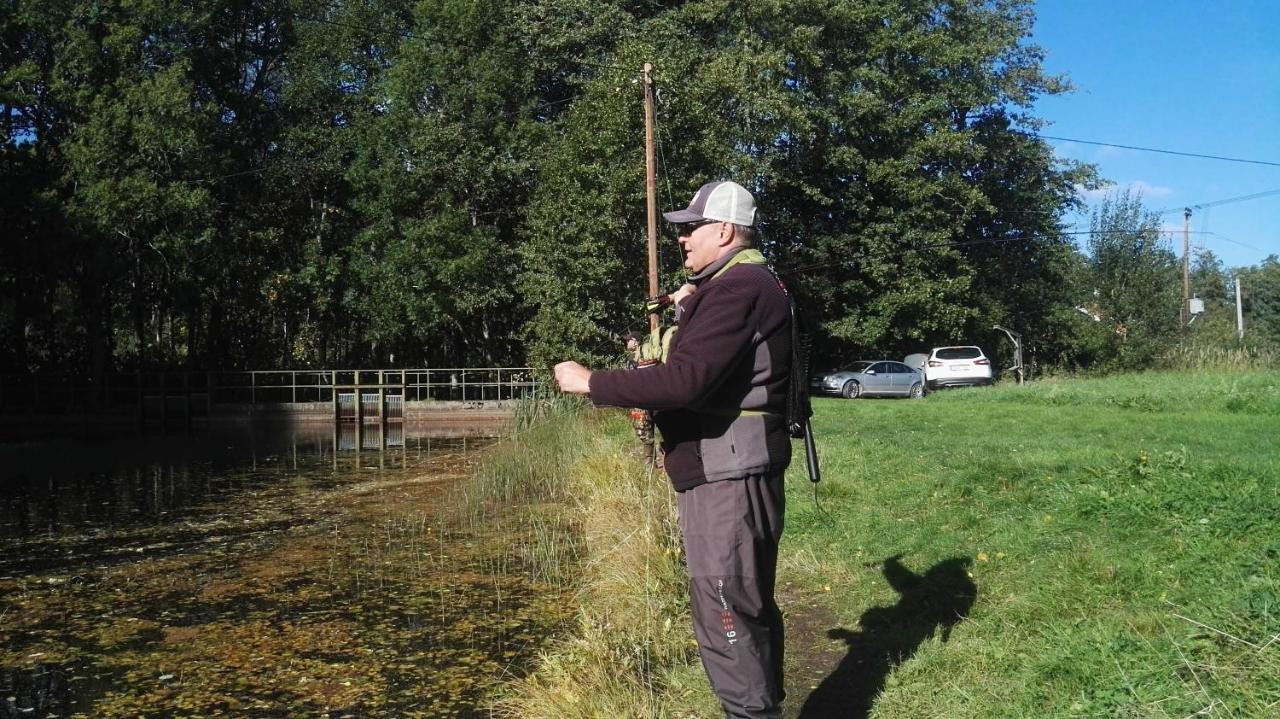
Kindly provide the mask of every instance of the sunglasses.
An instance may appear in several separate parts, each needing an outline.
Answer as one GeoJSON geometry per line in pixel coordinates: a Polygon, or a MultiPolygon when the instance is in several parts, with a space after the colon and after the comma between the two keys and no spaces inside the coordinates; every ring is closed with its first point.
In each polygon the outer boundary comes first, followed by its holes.
{"type": "Polygon", "coordinates": [[[701,221],[683,224],[679,226],[679,234],[683,235],[690,234],[702,226],[714,224],[719,224],[723,221],[706,219],[701,221]]]}

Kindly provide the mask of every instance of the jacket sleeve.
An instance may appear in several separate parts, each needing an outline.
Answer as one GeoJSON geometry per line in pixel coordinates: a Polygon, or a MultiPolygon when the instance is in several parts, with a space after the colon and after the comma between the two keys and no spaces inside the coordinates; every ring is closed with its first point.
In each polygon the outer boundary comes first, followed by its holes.
{"type": "Polygon", "coordinates": [[[751,319],[755,300],[730,286],[707,287],[707,296],[702,297],[687,324],[680,327],[675,349],[665,364],[633,371],[611,370],[593,371],[590,382],[590,398],[595,405],[634,407],[655,410],[695,408],[724,381],[736,364],[748,354],[755,332],[751,319]]]}

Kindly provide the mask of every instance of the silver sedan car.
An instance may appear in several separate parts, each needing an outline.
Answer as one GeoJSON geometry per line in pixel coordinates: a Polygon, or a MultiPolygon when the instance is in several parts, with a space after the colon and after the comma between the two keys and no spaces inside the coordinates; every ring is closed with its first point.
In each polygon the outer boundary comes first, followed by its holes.
{"type": "Polygon", "coordinates": [[[844,369],[831,372],[811,378],[811,391],[815,394],[834,394],[849,398],[876,396],[893,396],[919,398],[924,395],[924,376],[917,370],[897,361],[859,361],[844,369]]]}

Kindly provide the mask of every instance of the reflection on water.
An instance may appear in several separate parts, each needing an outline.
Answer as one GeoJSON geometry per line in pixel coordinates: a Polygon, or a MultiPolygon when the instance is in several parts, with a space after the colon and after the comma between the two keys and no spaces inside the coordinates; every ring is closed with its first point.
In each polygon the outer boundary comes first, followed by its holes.
{"type": "Polygon", "coordinates": [[[532,542],[545,541],[547,519],[507,507],[470,524],[449,520],[450,491],[464,482],[489,438],[452,436],[422,427],[374,423],[358,432],[354,425],[262,428],[183,439],[43,443],[0,447],[4,467],[0,517],[0,716],[71,716],[484,716],[480,707],[497,678],[519,673],[565,615],[564,582],[531,569],[532,542]]]}
{"type": "MultiPolygon", "coordinates": [[[[481,426],[461,433],[437,426],[370,423],[363,428],[363,449],[375,453],[356,452],[358,431],[354,424],[329,425],[321,423],[307,426],[265,425],[235,428],[189,438],[142,437],[95,442],[65,441],[0,446],[0,462],[4,478],[0,495],[0,540],[173,521],[187,509],[218,501],[221,497],[251,490],[260,490],[287,477],[305,474],[319,488],[343,483],[357,469],[410,469],[442,453],[465,452],[486,445],[494,428],[481,426]]],[[[5,558],[0,558],[0,574],[6,571],[5,558]]]]}

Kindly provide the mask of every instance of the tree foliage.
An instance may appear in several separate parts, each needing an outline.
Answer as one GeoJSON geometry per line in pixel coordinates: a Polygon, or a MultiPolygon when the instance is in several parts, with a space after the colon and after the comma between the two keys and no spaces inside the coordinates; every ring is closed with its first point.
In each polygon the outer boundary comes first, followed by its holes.
{"type": "Polygon", "coordinates": [[[1162,235],[1158,216],[1145,210],[1139,195],[1128,190],[1108,196],[1095,210],[1091,218],[1089,240],[1089,279],[1094,292],[1093,310],[1100,319],[1099,328],[1109,340],[1101,358],[1118,367],[1139,367],[1148,365],[1153,357],[1176,342],[1180,326],[1181,285],[1180,264],[1162,235]]]}
{"type": "Polygon", "coordinates": [[[1256,267],[1240,269],[1235,273],[1241,285],[1242,308],[1244,312],[1246,339],[1267,346],[1280,349],[1280,257],[1271,254],[1256,267]]]}
{"type": "MultiPolygon", "coordinates": [[[[1061,231],[1062,214],[1077,204],[1075,187],[1094,183],[1092,168],[1062,162],[1036,134],[1035,99],[1071,89],[1065,79],[1044,73],[1041,51],[1028,41],[1034,15],[1027,0],[766,0],[757,3],[552,0],[214,0],[194,5],[173,0],[21,0],[0,6],[0,103],[4,109],[2,218],[12,237],[0,246],[0,368],[102,371],[157,367],[229,368],[375,364],[503,364],[610,356],[621,333],[642,325],[637,308],[645,293],[645,201],[641,66],[657,67],[660,205],[680,206],[703,181],[730,177],[754,190],[762,209],[764,249],[817,322],[821,361],[834,363],[857,354],[896,355],[935,343],[971,342],[1000,347],[993,323],[1021,331],[1044,362],[1085,362],[1077,307],[1103,266],[1085,259],[1061,231]]],[[[679,250],[668,232],[661,241],[663,287],[681,282],[679,250]]]]}

